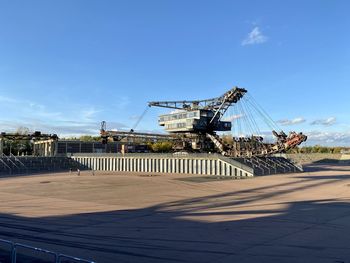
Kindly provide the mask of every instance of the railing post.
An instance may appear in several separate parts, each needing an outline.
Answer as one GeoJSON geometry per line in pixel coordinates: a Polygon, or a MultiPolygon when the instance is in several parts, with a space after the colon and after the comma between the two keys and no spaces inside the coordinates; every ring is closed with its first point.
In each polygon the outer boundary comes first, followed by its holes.
{"type": "Polygon", "coordinates": [[[16,250],[16,244],[14,244],[12,250],[12,256],[11,263],[16,263],[16,255],[17,257],[16,250]]]}
{"type": "Polygon", "coordinates": [[[12,168],[8,165],[7,164],[3,159],[5,155],[3,154],[1,155],[0,156],[0,160],[3,164],[5,168],[6,167],[8,170],[11,176],[12,172],[12,168]]]}

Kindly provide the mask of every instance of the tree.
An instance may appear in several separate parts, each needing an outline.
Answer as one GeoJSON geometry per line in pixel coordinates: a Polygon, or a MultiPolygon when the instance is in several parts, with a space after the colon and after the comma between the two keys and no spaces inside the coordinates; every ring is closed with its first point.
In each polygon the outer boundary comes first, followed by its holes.
{"type": "Polygon", "coordinates": [[[16,131],[15,133],[21,135],[25,135],[30,133],[30,132],[29,128],[23,126],[19,126],[16,131]]]}
{"type": "Polygon", "coordinates": [[[229,145],[233,145],[233,138],[232,134],[226,134],[222,136],[222,139],[224,143],[229,145]]]}
{"type": "Polygon", "coordinates": [[[173,147],[173,143],[171,142],[165,141],[163,142],[158,142],[149,144],[149,146],[153,152],[171,152],[173,147]]]}
{"type": "Polygon", "coordinates": [[[101,140],[102,139],[98,136],[83,135],[79,137],[79,140],[85,142],[96,142],[101,140]]]}

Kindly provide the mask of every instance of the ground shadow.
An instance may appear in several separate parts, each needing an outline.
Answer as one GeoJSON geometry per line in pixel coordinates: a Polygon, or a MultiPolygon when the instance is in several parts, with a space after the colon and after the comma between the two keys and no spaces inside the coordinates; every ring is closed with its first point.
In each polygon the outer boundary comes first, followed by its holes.
{"type": "Polygon", "coordinates": [[[310,163],[312,164],[307,164],[303,165],[303,168],[304,172],[308,172],[327,171],[337,171],[341,170],[348,171],[350,172],[350,168],[349,164],[335,163],[337,164],[331,164],[321,163],[323,164],[317,163],[310,163]]]}
{"type": "Polygon", "coordinates": [[[306,191],[310,188],[350,178],[346,175],[321,180],[316,177],[307,177],[295,182],[289,190],[282,190],[289,182],[245,190],[206,196],[165,203],[141,209],[112,211],[108,212],[37,218],[29,218],[6,214],[0,214],[0,237],[6,239],[65,253],[102,262],[255,262],[350,262],[350,203],[334,199],[290,202],[266,203],[262,206],[256,205],[256,201],[270,200],[271,197],[279,197],[294,191],[306,191]]]}
{"type": "Polygon", "coordinates": [[[335,164],[339,163],[339,159],[324,158],[324,159],[317,160],[312,162],[312,163],[317,164],[335,164]]]}

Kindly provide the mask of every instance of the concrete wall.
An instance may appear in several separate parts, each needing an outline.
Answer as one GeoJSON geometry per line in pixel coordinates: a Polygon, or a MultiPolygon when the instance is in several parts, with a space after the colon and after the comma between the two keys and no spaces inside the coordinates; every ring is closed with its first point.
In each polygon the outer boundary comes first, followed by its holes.
{"type": "Polygon", "coordinates": [[[314,153],[304,154],[300,153],[302,154],[287,154],[286,156],[287,158],[292,160],[297,163],[305,164],[314,163],[337,163],[340,161],[342,154],[321,153],[314,153]]]}
{"type": "MultiPolygon", "coordinates": [[[[110,142],[107,144],[102,144],[102,142],[86,142],[78,140],[40,140],[34,142],[34,151],[33,155],[38,156],[48,157],[59,156],[67,156],[67,154],[101,154],[110,153],[114,154],[122,152],[122,148],[124,147],[124,151],[128,153],[130,152],[132,153],[136,152],[145,153],[149,151],[147,145],[139,143],[139,144],[134,143],[118,142],[110,142]]],[[[1,138],[0,140],[0,154],[1,152],[1,138]]]]}
{"type": "Polygon", "coordinates": [[[339,163],[346,164],[350,164],[350,154],[346,153],[348,154],[342,154],[340,158],[339,163]]]}
{"type": "Polygon", "coordinates": [[[197,157],[170,157],[166,155],[152,156],[153,155],[142,154],[144,155],[111,157],[107,156],[102,157],[84,156],[72,156],[73,159],[90,169],[94,170],[107,171],[132,172],[149,173],[174,173],[187,174],[204,175],[241,177],[253,177],[253,171],[250,167],[243,165],[228,158],[218,156],[218,157],[205,158],[197,157]]]}

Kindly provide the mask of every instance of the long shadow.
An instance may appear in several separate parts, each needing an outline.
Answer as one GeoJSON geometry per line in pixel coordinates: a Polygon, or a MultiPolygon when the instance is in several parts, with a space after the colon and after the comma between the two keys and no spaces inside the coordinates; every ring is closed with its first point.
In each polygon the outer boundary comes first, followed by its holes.
{"type": "MultiPolygon", "coordinates": [[[[191,215],[190,211],[171,211],[165,212],[158,206],[142,209],[78,215],[32,219],[6,215],[1,216],[1,237],[72,254],[77,256],[91,258],[99,262],[343,262],[350,258],[350,246],[349,242],[350,227],[349,223],[350,215],[350,207],[349,203],[332,200],[319,200],[288,203],[285,208],[276,210],[272,209],[233,211],[226,214],[234,215],[251,214],[251,218],[246,219],[212,222],[199,221],[183,218],[191,215]],[[261,217],[260,214],[269,214],[261,217]]],[[[212,215],[208,212],[202,215],[212,215]]]]}
{"type": "Polygon", "coordinates": [[[324,159],[317,160],[312,163],[316,164],[337,164],[339,163],[339,159],[324,158],[324,159]]]}
{"type": "Polygon", "coordinates": [[[305,172],[309,172],[326,171],[340,171],[338,170],[350,171],[350,165],[348,164],[336,163],[338,164],[320,164],[312,163],[314,164],[309,164],[303,165],[303,168],[305,172]]]}
{"type": "Polygon", "coordinates": [[[182,200],[175,202],[169,202],[140,209],[36,218],[28,218],[4,213],[0,214],[0,237],[6,239],[65,253],[102,262],[234,262],[350,262],[350,203],[333,199],[294,202],[272,201],[267,204],[268,199],[278,200],[284,195],[292,192],[303,191],[316,187],[349,179],[348,175],[323,179],[309,176],[298,181],[283,183],[251,189],[182,200]],[[264,201],[264,206],[259,205],[258,201],[264,201]],[[288,191],[282,188],[289,185],[288,191]]]}
{"type": "Polygon", "coordinates": [[[283,197],[288,194],[300,192],[350,179],[350,174],[341,174],[330,176],[316,176],[311,173],[297,176],[298,180],[283,182],[254,188],[168,202],[145,208],[38,218],[29,218],[4,213],[0,214],[0,238],[6,239],[85,258],[89,258],[99,262],[255,262],[350,262],[350,203],[333,199],[324,199],[308,201],[284,202],[283,197]]]}
{"type": "Polygon", "coordinates": [[[177,201],[167,203],[167,207],[174,208],[181,207],[183,210],[188,209],[193,211],[197,210],[214,208],[218,206],[221,207],[228,207],[248,205],[255,201],[260,201],[271,198],[277,198],[284,195],[300,191],[306,191],[309,189],[325,185],[329,185],[336,182],[350,178],[350,174],[323,176],[316,176],[311,173],[303,175],[298,175],[297,178],[301,180],[268,185],[266,186],[253,188],[237,191],[223,193],[202,197],[193,198],[177,201]]]}

